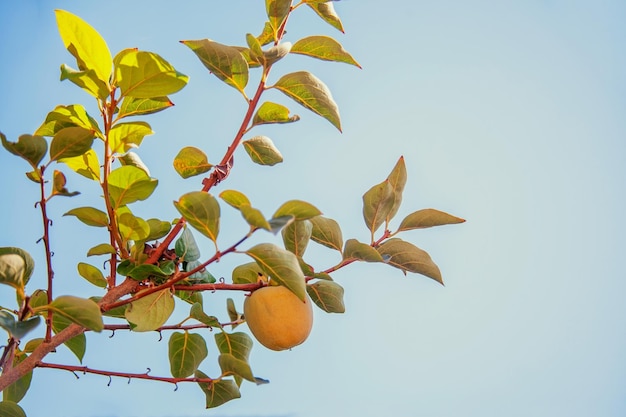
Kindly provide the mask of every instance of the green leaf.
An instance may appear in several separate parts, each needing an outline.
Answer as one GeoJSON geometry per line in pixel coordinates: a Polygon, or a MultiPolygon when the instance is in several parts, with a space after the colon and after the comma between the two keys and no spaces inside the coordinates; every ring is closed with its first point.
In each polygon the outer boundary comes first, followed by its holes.
{"type": "Polygon", "coordinates": [[[232,207],[238,209],[242,206],[251,206],[251,203],[247,197],[242,193],[238,191],[234,190],[225,190],[219,194],[219,197],[232,207]]]}
{"type": "MultiPolygon", "coordinates": [[[[227,379],[217,380],[210,383],[200,382],[198,384],[206,396],[206,409],[218,407],[231,400],[236,399],[241,397],[238,386],[233,380],[227,379]]],[[[199,370],[195,372],[195,378],[210,378],[205,374],[199,370]]]]}
{"type": "Polygon", "coordinates": [[[4,417],[27,417],[26,414],[20,406],[16,403],[12,401],[3,400],[5,401],[0,402],[0,415],[4,417]]]}
{"type": "Polygon", "coordinates": [[[88,151],[80,155],[72,157],[59,159],[58,162],[66,164],[71,169],[75,172],[89,179],[100,181],[100,163],[97,154],[93,149],[89,149],[88,151]]]}
{"type": "Polygon", "coordinates": [[[77,266],[78,272],[80,276],[84,278],[92,284],[101,288],[106,288],[107,284],[107,281],[101,271],[97,268],[89,264],[80,262],[77,266]]]}
{"type": "Polygon", "coordinates": [[[281,232],[285,248],[297,256],[302,257],[305,251],[312,234],[313,225],[310,220],[294,221],[283,229],[281,232]]]}
{"type": "Polygon", "coordinates": [[[345,313],[345,307],[343,299],[344,289],[338,283],[331,281],[318,281],[313,284],[307,286],[307,292],[315,304],[324,311],[330,313],[345,313]]]}
{"type": "Polygon", "coordinates": [[[143,170],[133,166],[128,165],[117,168],[110,173],[108,180],[108,185],[109,195],[113,208],[116,209],[120,207],[140,200],[144,200],[150,196],[158,184],[158,180],[150,178],[143,170]]]}
{"type": "Polygon", "coordinates": [[[254,259],[266,275],[279,284],[286,287],[302,300],[304,301],[306,294],[304,276],[300,267],[296,256],[292,253],[269,243],[261,243],[249,249],[246,253],[254,259]]]}
{"type": "Polygon", "coordinates": [[[218,361],[223,375],[232,375],[237,376],[252,382],[256,382],[249,364],[245,361],[235,358],[233,355],[225,353],[227,354],[222,354],[218,357],[218,361]]]}
{"type": "Polygon", "coordinates": [[[257,35],[257,39],[261,46],[264,46],[274,41],[274,35],[272,26],[268,20],[266,23],[265,21],[264,27],[262,32],[258,37],[257,35]]]}
{"type": "Polygon", "coordinates": [[[127,309],[125,315],[126,318],[131,325],[131,330],[137,332],[142,332],[155,330],[162,326],[172,314],[175,304],[171,291],[168,288],[160,291],[147,295],[131,303],[127,309]]]}
{"type": "Polygon", "coordinates": [[[112,245],[108,244],[99,244],[89,249],[88,253],[87,251],[87,256],[89,256],[115,254],[116,252],[115,248],[112,245]]]}
{"type": "Polygon", "coordinates": [[[246,60],[237,48],[225,45],[207,39],[193,40],[180,41],[193,51],[205,67],[218,78],[239,91],[245,96],[244,89],[248,82],[249,68],[246,60]]]}
{"type": "MultiPolygon", "coordinates": [[[[7,387],[3,391],[3,401],[10,401],[16,403],[20,402],[23,398],[27,392],[30,386],[32,378],[32,370],[7,387]]],[[[14,357],[13,366],[14,367],[28,357],[25,355],[19,355],[14,357]]],[[[0,415],[5,416],[5,414],[0,414],[0,415]]],[[[0,411],[2,411],[1,407],[0,411]]]]}
{"type": "Polygon", "coordinates": [[[270,25],[273,30],[273,38],[276,42],[278,39],[278,31],[288,15],[290,11],[291,7],[292,0],[265,0],[266,10],[270,25]]]}
{"type": "Polygon", "coordinates": [[[311,237],[312,240],[317,243],[338,251],[341,252],[344,244],[343,239],[342,232],[339,225],[335,220],[321,216],[316,216],[310,219],[313,227],[311,237]]]}
{"type": "Polygon", "coordinates": [[[72,127],[67,127],[60,130],[55,134],[50,145],[50,161],[56,161],[63,158],[69,158],[82,155],[91,149],[95,135],[93,131],[85,129],[81,127],[76,126],[72,127]]]}
{"type": "Polygon", "coordinates": [[[369,245],[360,242],[355,239],[350,239],[346,241],[345,246],[343,253],[343,258],[346,259],[352,259],[352,258],[368,262],[383,262],[383,258],[378,251],[369,245]]]}
{"type": "Polygon", "coordinates": [[[111,74],[112,64],[111,54],[105,41],[95,29],[78,17],[66,11],[60,10],[55,11],[58,28],[65,47],[76,59],[80,71],[91,70],[95,71],[98,79],[104,83],[108,83],[111,74]]]}
{"type": "Polygon", "coordinates": [[[185,147],[179,151],[174,160],[173,165],[177,173],[183,178],[187,178],[205,173],[211,169],[213,165],[209,163],[206,154],[201,150],[195,147],[185,147]]]}
{"type": "Polygon", "coordinates": [[[40,317],[38,316],[32,317],[29,319],[22,321],[17,321],[13,315],[13,314],[3,310],[0,310],[0,326],[4,329],[13,337],[18,340],[23,338],[27,334],[38,326],[40,322],[40,317]]]}
{"type": "Polygon", "coordinates": [[[130,122],[128,123],[118,123],[109,131],[109,147],[113,153],[125,153],[132,149],[140,146],[145,136],[150,135],[154,133],[148,123],[142,122],[130,122]]]}
{"type": "Polygon", "coordinates": [[[47,142],[43,137],[30,135],[26,134],[19,137],[17,143],[7,141],[6,136],[0,132],[0,139],[4,148],[11,153],[20,157],[29,163],[33,169],[37,169],[39,164],[47,152],[47,142]]]}
{"type": "Polygon", "coordinates": [[[298,115],[289,116],[290,112],[288,108],[282,105],[271,102],[264,102],[258,109],[253,118],[253,126],[267,124],[273,124],[292,123],[301,119],[298,115]]]}
{"type": "Polygon", "coordinates": [[[195,372],[202,361],[207,357],[208,353],[206,343],[203,337],[198,334],[192,334],[188,332],[174,332],[170,337],[168,344],[168,355],[170,363],[171,375],[176,378],[184,378],[190,376],[195,372]]]}
{"type": "Polygon", "coordinates": [[[246,151],[252,160],[254,162],[261,165],[267,165],[272,166],[283,161],[283,157],[279,151],[274,145],[270,138],[263,136],[256,136],[248,140],[242,142],[246,151]]]}
{"type": "Polygon", "coordinates": [[[257,63],[262,64],[264,63],[263,56],[263,52],[259,40],[252,34],[248,33],[246,36],[246,42],[249,48],[248,51],[250,59],[257,63]]]}
{"type": "Polygon", "coordinates": [[[44,338],[35,338],[30,340],[29,340],[24,347],[23,351],[27,353],[32,353],[40,344],[44,342],[44,338]]]}
{"type": "Polygon", "coordinates": [[[166,96],[161,97],[141,98],[131,97],[127,97],[123,99],[118,115],[119,119],[126,117],[144,115],[153,114],[174,106],[170,99],[166,96]]]}
{"type": "Polygon", "coordinates": [[[291,47],[291,53],[306,55],[315,58],[328,61],[341,62],[357,66],[357,67],[361,68],[360,64],[346,51],[341,44],[331,37],[323,36],[309,36],[298,41],[291,47]]]}
{"type": "Polygon", "coordinates": [[[192,233],[189,228],[185,227],[183,231],[180,235],[175,244],[175,250],[176,254],[180,259],[182,261],[189,262],[198,260],[200,257],[200,250],[192,233]]]}
{"type": "Polygon", "coordinates": [[[173,203],[175,206],[188,223],[201,233],[210,239],[215,243],[219,231],[220,209],[218,202],[211,194],[200,191],[188,193],[180,197],[179,201],[173,203]]]}
{"type": "MultiPolygon", "coordinates": [[[[78,359],[82,364],[82,360],[86,351],[86,337],[84,333],[82,333],[64,342],[64,344],[78,359]]],[[[73,323],[63,316],[59,314],[53,314],[52,327],[55,334],[59,333],[73,323]]]]}
{"type": "Polygon", "coordinates": [[[321,2],[314,0],[305,1],[309,7],[310,7],[326,22],[335,28],[343,33],[344,29],[341,21],[334,8],[332,1],[321,2]]]}
{"type": "Polygon", "coordinates": [[[275,217],[269,220],[268,222],[270,226],[270,231],[275,234],[277,234],[281,229],[289,224],[295,220],[294,216],[292,215],[283,215],[285,216],[275,217]]]}
{"type": "Polygon", "coordinates": [[[207,315],[203,310],[201,303],[194,303],[191,307],[190,312],[190,316],[194,319],[208,326],[218,328],[223,328],[216,317],[207,315]]]}
{"type": "Polygon", "coordinates": [[[120,235],[124,242],[131,240],[134,241],[145,241],[148,237],[150,233],[150,228],[147,222],[129,212],[121,212],[123,213],[118,213],[117,218],[118,227],[120,235]]]}
{"type": "Polygon", "coordinates": [[[50,309],[71,321],[90,330],[98,332],[102,331],[104,327],[99,306],[94,301],[73,296],[58,296],[49,306],[50,309]]]}
{"type": "Polygon", "coordinates": [[[99,137],[104,138],[99,128],[97,121],[88,114],[83,106],[76,104],[67,106],[61,105],[57,106],[54,110],[48,113],[44,122],[35,133],[37,135],[53,137],[60,131],[65,128],[72,127],[81,127],[86,130],[93,131],[99,137]]]}
{"type": "Polygon", "coordinates": [[[122,97],[147,98],[161,97],[175,93],[184,88],[188,80],[187,76],[179,72],[168,62],[156,53],[141,51],[130,49],[126,49],[118,54],[114,59],[115,73],[115,82],[120,89],[122,97]]]}
{"type": "Polygon", "coordinates": [[[75,216],[79,220],[85,224],[90,226],[99,227],[107,227],[109,222],[108,217],[106,213],[98,209],[91,207],[78,207],[67,212],[62,216],[75,216]]]}
{"type": "Polygon", "coordinates": [[[147,223],[149,227],[149,234],[146,240],[149,241],[160,239],[168,234],[171,228],[171,222],[163,221],[155,218],[147,219],[147,223]]]}
{"type": "Polygon", "coordinates": [[[403,157],[400,157],[398,161],[392,170],[387,179],[392,188],[392,190],[394,197],[394,201],[392,207],[386,217],[386,221],[389,222],[396,214],[401,204],[403,191],[407,180],[407,175],[405,163],[403,157]]]}
{"type": "Polygon", "coordinates": [[[325,84],[311,73],[304,71],[300,71],[283,75],[273,87],[277,89],[301,105],[326,119],[341,132],[341,126],[340,117],[338,108],[332,97],[331,92],[325,84]]]}
{"type": "Polygon", "coordinates": [[[426,252],[408,242],[395,238],[386,241],[378,247],[378,252],[385,258],[390,258],[385,262],[390,265],[400,269],[405,273],[408,272],[418,273],[433,279],[443,285],[442,277],[439,269],[426,252]]]}
{"type": "Polygon", "coordinates": [[[95,70],[91,69],[83,71],[78,71],[62,63],[61,68],[61,74],[60,79],[61,81],[68,80],[84,90],[96,98],[104,101],[110,93],[110,87],[107,83],[99,79],[95,70]]]}
{"type": "Polygon", "coordinates": [[[299,200],[290,200],[281,205],[277,210],[272,217],[277,218],[284,216],[293,216],[296,221],[307,220],[316,216],[322,214],[317,208],[310,203],[299,200]]]}
{"type": "Polygon", "coordinates": [[[232,280],[234,284],[243,284],[256,283],[261,280],[267,282],[267,277],[259,266],[256,262],[245,263],[234,268],[232,272],[232,280]]]}
{"type": "Polygon", "coordinates": [[[451,224],[456,224],[465,222],[465,220],[463,219],[435,209],[422,209],[410,214],[403,219],[399,227],[398,231],[403,231],[415,229],[419,229],[451,224]]]}
{"type": "Polygon", "coordinates": [[[388,179],[374,186],[363,195],[363,215],[366,225],[373,235],[374,233],[385,221],[393,208],[395,200],[394,190],[388,179]]]}

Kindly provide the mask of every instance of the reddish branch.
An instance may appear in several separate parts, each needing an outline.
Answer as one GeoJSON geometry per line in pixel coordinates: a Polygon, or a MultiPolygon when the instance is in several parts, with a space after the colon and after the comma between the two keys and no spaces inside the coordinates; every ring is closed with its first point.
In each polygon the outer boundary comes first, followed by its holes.
{"type": "Polygon", "coordinates": [[[88,373],[106,376],[110,378],[117,377],[131,379],[141,379],[164,382],[176,384],[183,382],[212,383],[215,380],[211,378],[186,378],[164,377],[149,375],[150,370],[149,369],[144,373],[131,373],[110,371],[93,369],[85,366],[76,366],[59,364],[55,364],[42,362],[38,362],[35,366],[41,368],[47,368],[65,370],[73,373],[78,378],[77,373],[87,374],[88,373]]]}
{"type": "MultiPolygon", "coordinates": [[[[50,239],[49,228],[52,223],[47,214],[47,200],[45,194],[45,182],[44,178],[45,166],[41,166],[41,170],[39,182],[40,186],[40,194],[41,198],[39,203],[43,224],[43,229],[44,233],[42,239],[44,244],[47,269],[47,301],[49,305],[52,301],[53,297],[53,282],[54,272],[52,266],[52,253],[50,245],[50,239]]],[[[46,317],[46,328],[45,341],[50,341],[52,334],[52,311],[49,311],[46,317]]]]}

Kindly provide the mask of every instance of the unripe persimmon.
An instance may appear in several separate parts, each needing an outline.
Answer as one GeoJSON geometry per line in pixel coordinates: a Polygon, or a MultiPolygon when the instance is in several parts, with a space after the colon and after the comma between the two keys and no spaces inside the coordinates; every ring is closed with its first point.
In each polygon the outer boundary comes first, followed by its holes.
{"type": "Polygon", "coordinates": [[[266,286],[255,291],[244,300],[244,316],[253,335],[263,346],[275,351],[289,349],[302,343],[306,340],[312,328],[313,316],[311,302],[306,296],[304,302],[284,286],[266,286]]]}

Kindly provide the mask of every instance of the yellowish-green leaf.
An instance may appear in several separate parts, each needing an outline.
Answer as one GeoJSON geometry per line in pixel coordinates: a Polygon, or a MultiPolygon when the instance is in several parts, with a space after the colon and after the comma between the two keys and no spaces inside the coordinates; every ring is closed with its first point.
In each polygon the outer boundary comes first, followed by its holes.
{"type": "Polygon", "coordinates": [[[345,244],[345,247],[343,253],[343,258],[347,260],[348,259],[356,259],[368,262],[383,262],[383,258],[378,251],[369,245],[360,242],[355,239],[348,239],[345,244]]]}
{"type": "Polygon", "coordinates": [[[266,10],[269,22],[271,27],[273,31],[273,40],[278,41],[278,31],[288,15],[290,11],[292,0],[265,0],[266,10]]]}
{"type": "Polygon", "coordinates": [[[5,135],[0,132],[0,139],[4,148],[11,153],[20,157],[25,160],[36,170],[39,164],[47,152],[47,142],[43,137],[30,135],[26,134],[19,137],[17,142],[11,142],[7,140],[5,135]]]}
{"type": "Polygon", "coordinates": [[[283,157],[279,150],[275,147],[271,139],[265,136],[256,136],[248,140],[242,142],[246,151],[252,160],[254,162],[258,164],[272,166],[283,161],[283,157]]]}
{"type": "Polygon", "coordinates": [[[324,280],[322,281],[318,281],[313,284],[307,285],[307,292],[315,304],[324,311],[330,313],[345,313],[345,306],[343,300],[344,290],[340,285],[333,281],[328,281],[324,280]]]}
{"type": "Polygon", "coordinates": [[[247,197],[242,193],[238,191],[234,190],[225,190],[219,194],[219,197],[232,207],[238,209],[242,206],[249,206],[252,204],[247,197]]]}
{"type": "Polygon", "coordinates": [[[278,124],[296,122],[301,118],[297,115],[290,116],[290,112],[288,108],[282,105],[271,102],[264,102],[259,108],[253,118],[253,125],[272,124],[278,124]]]}
{"type": "Polygon", "coordinates": [[[95,246],[89,249],[88,253],[87,251],[87,256],[106,255],[113,254],[117,253],[115,249],[112,245],[104,243],[95,246]]]}
{"type": "MultiPolygon", "coordinates": [[[[10,402],[19,403],[23,398],[27,392],[30,386],[32,378],[32,370],[7,387],[2,391],[3,397],[3,402],[10,402]]],[[[13,368],[27,358],[27,356],[21,354],[19,355],[15,355],[13,361],[13,368]]],[[[7,414],[3,414],[0,407],[0,415],[7,416],[7,414]]],[[[16,350],[19,352],[19,349],[16,350]]]]}
{"type": "Polygon", "coordinates": [[[23,409],[16,403],[12,401],[4,400],[0,404],[0,415],[4,417],[27,417],[23,409]]]}
{"type": "Polygon", "coordinates": [[[171,107],[175,105],[166,95],[161,97],[142,98],[130,97],[125,97],[122,102],[118,115],[119,119],[126,117],[144,115],[153,114],[171,107]]]}
{"type": "Polygon", "coordinates": [[[256,382],[251,369],[247,361],[235,358],[233,355],[226,353],[222,354],[218,357],[218,361],[223,375],[232,375],[237,376],[252,382],[256,382]]]}
{"type": "Polygon", "coordinates": [[[303,220],[301,221],[295,221],[283,228],[281,232],[285,248],[297,256],[302,257],[305,251],[312,234],[313,224],[308,220],[303,220]]]}
{"type": "Polygon", "coordinates": [[[153,218],[147,220],[149,228],[149,235],[146,240],[150,241],[159,239],[167,235],[171,228],[171,222],[164,221],[157,219],[153,218]]]}
{"type": "Polygon", "coordinates": [[[309,7],[310,7],[326,22],[335,28],[343,33],[344,29],[341,21],[334,8],[332,1],[322,2],[315,0],[305,1],[309,7]]]}
{"type": "Polygon", "coordinates": [[[148,123],[142,122],[130,122],[128,123],[118,123],[109,131],[109,147],[113,153],[125,153],[132,149],[140,146],[145,136],[150,135],[154,133],[148,123]]]}
{"type": "MultiPolygon", "coordinates": [[[[238,386],[233,380],[227,379],[222,379],[208,383],[209,382],[198,382],[198,385],[205,394],[206,398],[206,409],[218,407],[231,400],[236,399],[241,397],[238,386]]],[[[195,378],[210,378],[205,374],[199,370],[195,372],[195,378]]]]}
{"type": "Polygon", "coordinates": [[[451,224],[456,224],[465,222],[465,220],[463,219],[435,209],[422,209],[410,214],[404,218],[399,227],[398,231],[403,231],[415,229],[419,229],[451,224]]]}
{"type": "Polygon", "coordinates": [[[174,202],[175,206],[188,223],[201,233],[210,239],[215,243],[219,232],[220,208],[218,202],[211,194],[205,192],[197,191],[184,194],[179,200],[174,202]]]}
{"type": "Polygon", "coordinates": [[[260,281],[264,281],[267,282],[267,277],[263,271],[256,262],[245,263],[234,268],[232,272],[232,280],[234,284],[243,284],[256,283],[260,281]]]}
{"type": "Polygon", "coordinates": [[[83,71],[78,71],[62,63],[61,68],[61,81],[68,80],[84,90],[96,98],[104,101],[110,93],[110,88],[107,82],[102,81],[98,76],[95,70],[91,69],[83,71]]]}
{"type": "Polygon", "coordinates": [[[393,238],[384,242],[378,247],[378,251],[386,260],[388,264],[402,270],[405,274],[408,272],[418,273],[433,279],[443,285],[442,277],[439,269],[426,252],[410,243],[397,238],[393,238]]]}
{"type": "Polygon", "coordinates": [[[316,216],[310,219],[313,227],[312,230],[311,239],[315,242],[336,250],[341,252],[344,244],[341,228],[335,220],[321,216],[316,216]]]}
{"type": "Polygon", "coordinates": [[[118,212],[117,219],[120,235],[125,243],[130,240],[135,241],[143,241],[147,239],[150,233],[150,228],[147,222],[129,212],[118,212]]]}
{"type": "Polygon", "coordinates": [[[73,296],[59,296],[49,305],[49,309],[71,321],[93,331],[100,332],[104,326],[99,306],[94,301],[73,296]]]}
{"type": "Polygon", "coordinates": [[[306,220],[311,218],[322,214],[316,207],[309,203],[304,201],[298,200],[290,200],[281,205],[277,210],[272,217],[277,218],[284,216],[293,216],[296,221],[306,220]]]}
{"type": "Polygon", "coordinates": [[[189,147],[182,148],[176,156],[173,163],[174,168],[179,175],[183,178],[187,178],[205,173],[211,169],[213,165],[209,163],[206,154],[198,148],[189,146],[189,147]]]}
{"type": "Polygon", "coordinates": [[[171,292],[168,288],[160,291],[147,295],[131,303],[126,311],[125,316],[131,325],[132,331],[141,332],[156,330],[164,324],[171,315],[174,309],[175,303],[171,292]]]}
{"type": "Polygon", "coordinates": [[[242,205],[239,209],[242,215],[248,224],[253,228],[257,228],[266,230],[271,232],[271,227],[268,221],[264,216],[261,211],[257,209],[247,205],[242,205]]]}
{"type": "MultiPolygon", "coordinates": [[[[82,364],[82,360],[86,351],[86,337],[84,333],[82,333],[64,342],[64,344],[78,359],[82,364]]],[[[52,327],[55,334],[59,333],[73,323],[72,321],[59,314],[53,314],[52,327]]]]}
{"type": "Polygon", "coordinates": [[[55,161],[64,158],[69,158],[79,156],[90,150],[95,136],[93,131],[85,129],[82,127],[74,126],[72,127],[67,127],[60,130],[55,134],[50,144],[50,148],[49,152],[51,161],[55,161]]]}
{"type": "Polygon", "coordinates": [[[407,180],[407,175],[405,163],[403,157],[400,157],[398,161],[392,170],[387,179],[392,188],[392,190],[394,197],[394,202],[389,212],[386,217],[386,221],[389,222],[396,214],[401,204],[403,191],[407,180]]]}
{"type": "Polygon", "coordinates": [[[306,295],[305,284],[305,280],[297,258],[294,254],[269,243],[263,243],[250,248],[246,253],[254,259],[266,275],[279,284],[286,287],[302,300],[304,301],[306,295]]]}
{"type": "Polygon", "coordinates": [[[330,37],[318,35],[319,36],[311,36],[301,39],[294,44],[291,49],[291,53],[300,54],[327,61],[341,62],[357,66],[357,67],[361,68],[360,64],[346,51],[341,44],[334,39],[330,37]]]}
{"type": "Polygon", "coordinates": [[[374,186],[363,195],[363,215],[366,225],[373,235],[374,233],[385,221],[393,208],[395,201],[394,189],[388,180],[374,186]]]}
{"type": "Polygon", "coordinates": [[[328,87],[320,80],[311,73],[304,71],[300,71],[283,75],[273,87],[277,89],[304,107],[323,117],[341,131],[341,125],[339,111],[328,87]]]}
{"type": "Polygon", "coordinates": [[[72,157],[59,159],[58,162],[66,164],[71,169],[75,172],[89,179],[100,181],[100,163],[97,154],[93,149],[90,149],[81,155],[72,157]]]}
{"type": "Polygon", "coordinates": [[[170,363],[171,375],[176,378],[184,378],[190,376],[197,370],[199,365],[207,356],[208,352],[205,340],[200,334],[192,334],[188,332],[174,332],[170,337],[168,344],[168,355],[170,363]]]}
{"type": "Polygon", "coordinates": [[[244,89],[248,82],[248,75],[249,70],[247,61],[237,48],[221,44],[208,39],[192,40],[180,41],[193,51],[207,69],[218,78],[239,91],[245,96],[244,89]]]}
{"type": "Polygon", "coordinates": [[[59,31],[65,47],[76,59],[79,70],[83,71],[87,70],[91,70],[95,71],[97,78],[104,83],[108,83],[112,68],[112,60],[110,52],[106,43],[99,33],[95,29],[78,17],[66,11],[60,10],[55,11],[59,31]]]}
{"type": "Polygon", "coordinates": [[[118,54],[114,59],[115,73],[115,82],[120,89],[122,97],[147,98],[163,97],[175,93],[184,88],[188,80],[187,76],[179,72],[168,62],[157,54],[150,52],[127,49],[118,54]]]}
{"type": "Polygon", "coordinates": [[[79,275],[84,278],[89,282],[96,286],[102,288],[106,288],[107,282],[104,276],[101,271],[97,268],[89,264],[80,262],[77,267],[79,275]]]}
{"type": "Polygon", "coordinates": [[[63,215],[65,216],[74,216],[78,218],[81,222],[90,226],[99,227],[107,227],[109,221],[108,217],[106,213],[98,209],[91,207],[81,207],[70,210],[63,215]]]}
{"type": "Polygon", "coordinates": [[[190,317],[208,326],[217,328],[221,329],[222,327],[219,321],[216,317],[207,315],[202,308],[202,303],[196,302],[191,306],[190,311],[190,317]]]}
{"type": "Polygon", "coordinates": [[[96,120],[91,117],[81,105],[76,104],[65,106],[61,105],[57,106],[54,110],[48,113],[45,120],[35,133],[37,135],[53,137],[61,130],[68,127],[78,127],[95,132],[96,136],[103,138],[103,136],[96,120]]]}
{"type": "Polygon", "coordinates": [[[150,178],[143,170],[133,166],[128,165],[119,167],[112,171],[108,179],[108,185],[109,195],[113,208],[117,208],[140,200],[144,200],[150,196],[158,184],[158,180],[150,178]]]}

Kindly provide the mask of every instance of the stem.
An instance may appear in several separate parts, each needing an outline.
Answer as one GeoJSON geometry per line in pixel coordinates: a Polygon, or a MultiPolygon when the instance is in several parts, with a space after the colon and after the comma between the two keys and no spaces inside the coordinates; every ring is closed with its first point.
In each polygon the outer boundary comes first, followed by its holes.
{"type": "MultiPolygon", "coordinates": [[[[52,223],[47,214],[47,200],[45,196],[45,179],[44,181],[45,166],[41,166],[41,174],[39,182],[40,186],[40,194],[41,198],[39,203],[43,224],[43,235],[42,240],[44,244],[47,269],[47,303],[50,304],[53,299],[53,284],[54,272],[52,266],[52,252],[50,246],[50,239],[49,228],[52,223]]],[[[46,316],[46,328],[45,341],[50,341],[52,334],[52,320],[53,312],[50,310],[46,316]]]]}
{"type": "Polygon", "coordinates": [[[78,378],[77,372],[85,374],[88,373],[112,377],[118,377],[132,379],[140,379],[164,382],[175,384],[182,382],[190,382],[211,383],[215,381],[213,378],[180,378],[153,376],[149,375],[150,369],[149,369],[144,373],[131,373],[110,371],[93,369],[85,366],[77,366],[58,364],[56,364],[41,362],[36,363],[36,367],[64,370],[74,373],[77,378],[78,378]]]}

